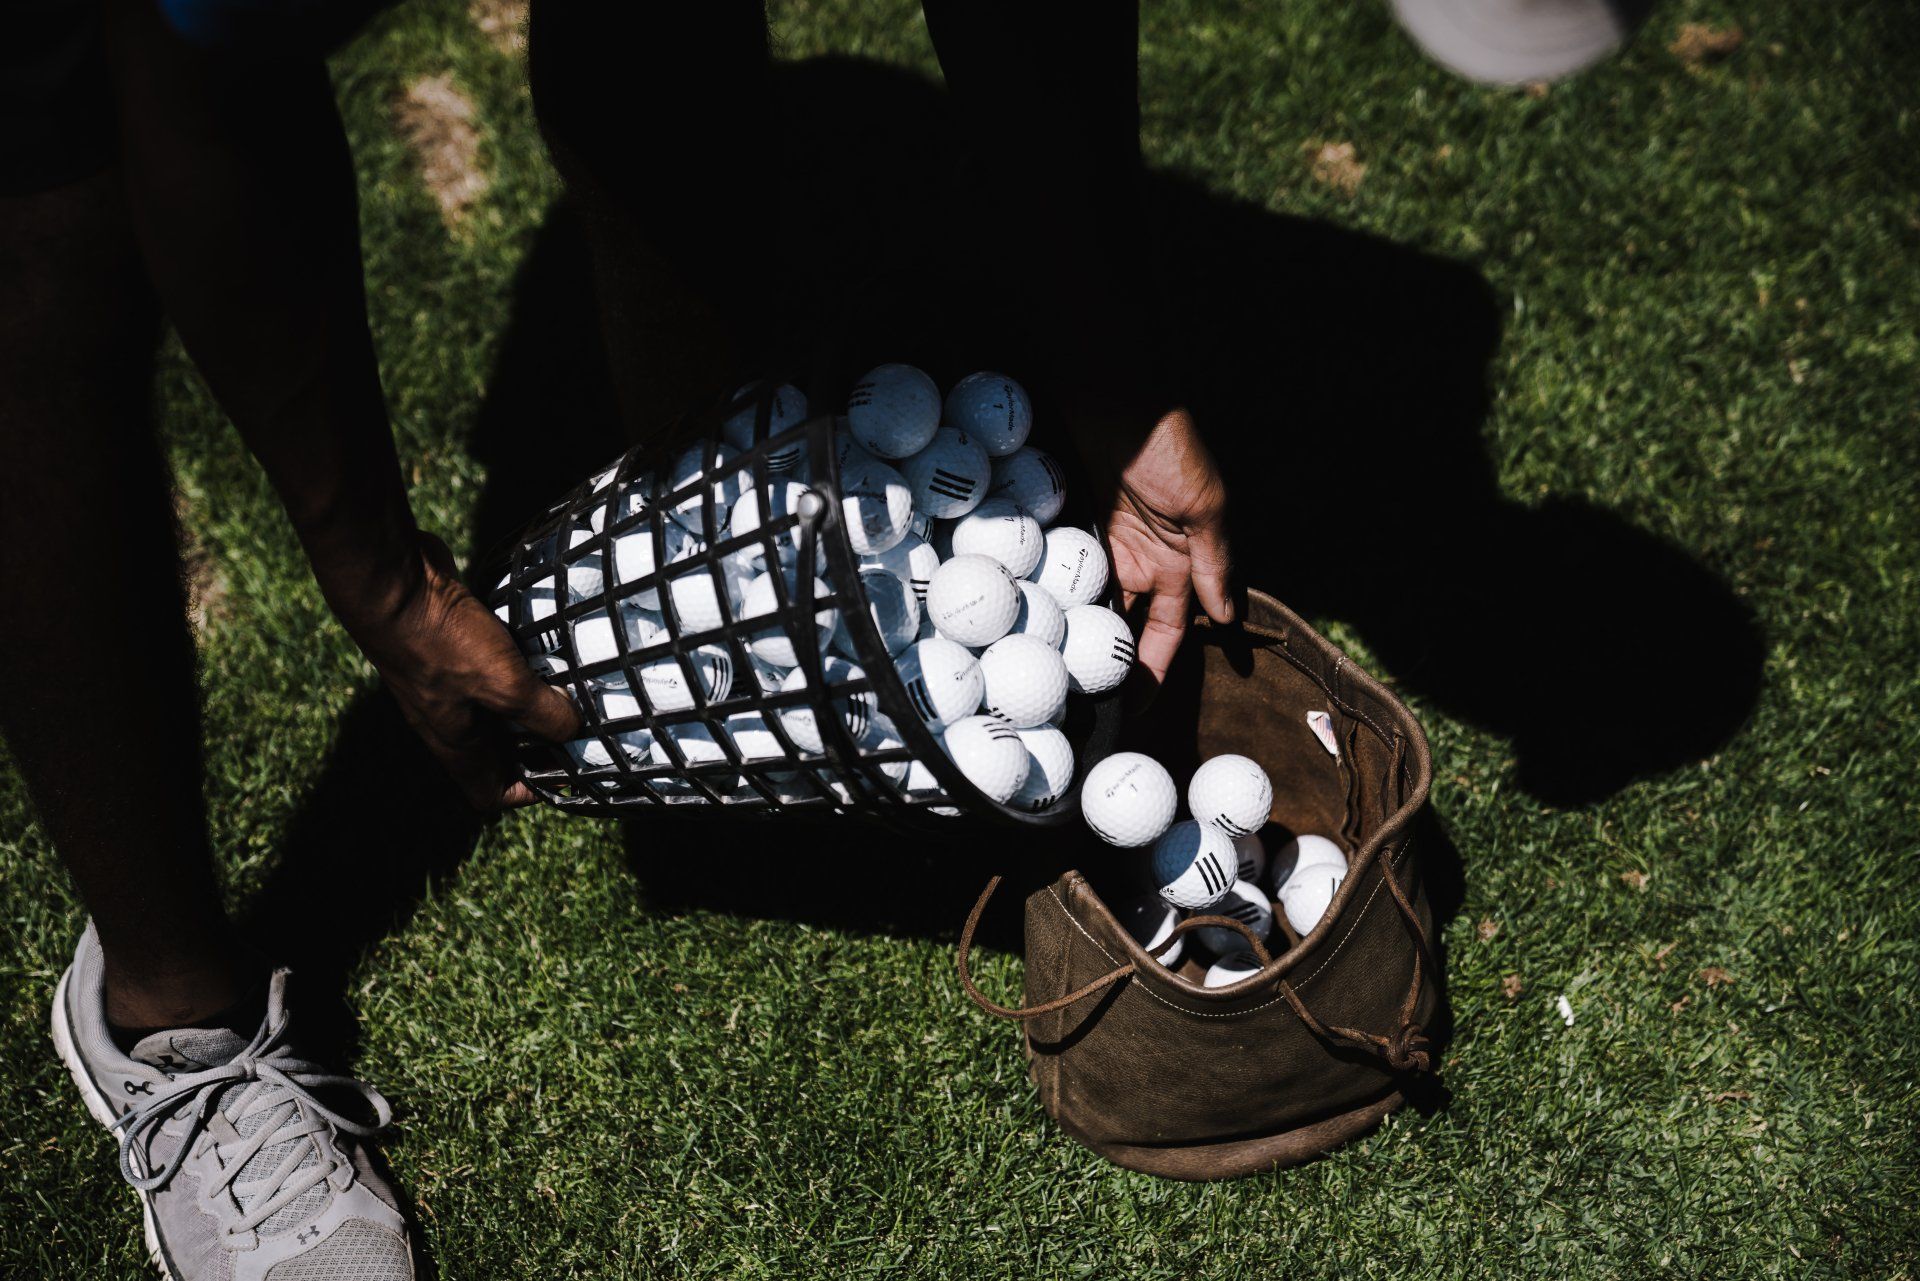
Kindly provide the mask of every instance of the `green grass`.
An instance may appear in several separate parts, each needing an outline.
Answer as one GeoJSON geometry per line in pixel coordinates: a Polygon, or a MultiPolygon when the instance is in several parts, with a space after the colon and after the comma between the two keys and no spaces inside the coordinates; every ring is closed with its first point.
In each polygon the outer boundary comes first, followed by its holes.
{"type": "MultiPolygon", "coordinates": [[[[1722,752],[1579,810],[1553,810],[1515,788],[1509,745],[1410,696],[1435,741],[1437,803],[1465,857],[1467,901],[1447,933],[1459,1033],[1444,1063],[1452,1099],[1294,1172],[1211,1187],[1167,1184],[1107,1167],[1050,1128],[1023,1077],[1017,1029],[979,1017],[959,996],[946,940],[648,907],[612,828],[543,811],[507,818],[351,971],[363,1073],[401,1104],[390,1159],[418,1198],[444,1276],[997,1275],[1914,1275],[1920,1115],[1911,1032],[1920,947],[1917,679],[1920,443],[1920,136],[1893,14],[1863,5],[1674,3],[1623,59],[1543,96],[1465,86],[1423,62],[1375,4],[1285,4],[1149,4],[1141,47],[1148,155],[1222,193],[1464,260],[1490,280],[1506,312],[1484,440],[1509,498],[1579,497],[1675,542],[1735,587],[1766,633],[1767,677],[1752,718],[1722,752]],[[1682,21],[1739,22],[1749,40],[1724,63],[1689,69],[1665,48],[1682,21]],[[1351,196],[1312,180],[1307,143],[1350,140],[1368,171],[1351,196]],[[1564,992],[1579,1015],[1565,1028],[1551,1005],[1564,992]]],[[[359,164],[373,321],[421,520],[459,542],[484,475],[464,449],[521,254],[553,193],[517,63],[487,42],[458,2],[409,5],[344,53],[337,74],[359,164]],[[476,102],[492,189],[450,233],[392,125],[391,100],[413,78],[448,71],[476,102]]],[[[170,359],[161,391],[189,529],[209,552],[227,594],[203,635],[211,806],[236,900],[266,878],[370,674],[322,606],[271,494],[188,369],[170,359]]],[[[81,917],[16,780],[0,772],[0,1183],[0,1276],[138,1276],[138,1216],[49,1048],[44,1012],[81,917]]],[[[787,57],[846,51],[938,74],[916,6],[791,1],[775,7],[787,57]]],[[[996,955],[984,967],[999,991],[1018,984],[1018,959],[996,955]]],[[[1333,636],[1370,662],[1359,635],[1328,618],[1333,636]]]]}

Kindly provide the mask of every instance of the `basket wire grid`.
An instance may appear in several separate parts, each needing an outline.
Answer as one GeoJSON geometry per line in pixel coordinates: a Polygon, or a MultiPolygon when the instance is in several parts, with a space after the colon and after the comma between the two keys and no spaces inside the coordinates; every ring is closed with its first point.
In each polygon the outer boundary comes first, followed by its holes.
{"type": "Polygon", "coordinates": [[[860,561],[845,531],[833,416],[826,413],[772,433],[776,388],[769,382],[727,403],[693,447],[646,467],[648,447],[638,447],[566,496],[513,542],[489,602],[543,678],[569,694],[584,718],[582,737],[563,747],[522,732],[515,739],[515,757],[528,786],[546,801],[573,812],[614,815],[665,805],[736,813],[859,812],[917,830],[948,829],[959,814],[1030,827],[1058,827],[1077,815],[1079,783],[1118,736],[1118,694],[1070,697],[1065,730],[1075,749],[1075,778],[1058,802],[1037,811],[992,800],[966,777],[918,715],[859,586],[860,561]],[[739,558],[758,552],[764,567],[780,568],[782,535],[792,540],[791,573],[771,573],[776,608],[743,618],[732,586],[739,558]],[[829,685],[816,613],[835,609],[862,675],[829,685]],[[749,644],[778,629],[790,640],[805,687],[783,691],[777,670],[755,659],[749,644]],[[688,630],[672,586],[703,575],[711,581],[719,625],[688,630]],[[690,704],[662,707],[643,672],[668,660],[677,665],[690,704]],[[650,571],[621,581],[615,542],[643,533],[652,541],[650,571]],[[634,648],[625,619],[656,592],[663,635],[634,648]],[[736,506],[747,482],[757,491],[757,527],[734,535],[716,498],[736,506]],[[585,660],[577,636],[582,623],[608,619],[614,653],[585,660]],[[724,421],[752,407],[752,444],[722,456],[724,421]],[[810,708],[820,751],[797,742],[785,714],[810,708]],[[808,487],[789,511],[773,497],[775,484],[799,479],[808,487]],[[697,449],[697,475],[669,489],[668,472],[697,449]],[[876,710],[894,728],[891,745],[865,732],[876,710]],[[692,726],[710,750],[696,760],[685,748],[692,726]],[[753,740],[778,752],[743,752],[737,738],[751,731],[753,740]],[[815,573],[830,589],[816,595],[815,573]]]}

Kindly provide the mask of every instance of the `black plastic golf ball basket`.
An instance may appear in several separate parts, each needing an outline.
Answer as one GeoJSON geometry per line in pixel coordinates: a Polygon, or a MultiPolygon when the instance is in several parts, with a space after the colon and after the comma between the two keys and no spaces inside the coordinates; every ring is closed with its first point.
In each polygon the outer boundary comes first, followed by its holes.
{"type": "Polygon", "coordinates": [[[743,814],[859,812],[919,829],[950,829],[957,814],[1034,827],[1062,826],[1079,814],[1079,786],[1089,768],[1112,750],[1119,721],[1119,694],[1070,695],[1064,730],[1075,750],[1075,777],[1060,800],[1038,811],[994,801],[970,782],[918,715],[859,587],[859,560],[845,531],[832,415],[824,414],[770,436],[775,388],[768,383],[719,409],[697,441],[702,463],[698,476],[671,490],[668,479],[687,450],[638,447],[569,494],[523,532],[483,581],[495,583],[487,603],[503,618],[533,668],[576,703],[585,725],[572,745],[557,745],[521,731],[513,747],[522,777],[540,798],[574,813],[624,815],[658,806],[743,814]],[[784,534],[795,544],[791,573],[772,573],[776,609],[741,619],[729,590],[729,559],[758,548],[768,569],[786,566],[777,543],[784,534]],[[786,633],[807,681],[801,690],[766,689],[749,646],[777,629],[786,633]],[[828,687],[816,613],[836,609],[863,677],[828,687]],[[709,575],[721,625],[686,631],[668,582],[709,575]],[[900,746],[883,748],[857,738],[836,703],[863,694],[894,727],[900,746]],[[715,491],[731,480],[742,495],[749,480],[758,493],[757,529],[721,535],[715,491]],[[669,657],[678,665],[693,704],[673,711],[657,707],[641,669],[669,657]],[[655,591],[665,636],[632,649],[620,606],[655,591]],[[652,572],[620,581],[614,540],[643,530],[652,540],[652,572]],[[728,719],[755,713],[781,753],[747,759],[727,730],[728,719]],[[802,473],[769,463],[797,448],[805,461],[805,496],[777,516],[772,487],[802,473]],[[579,625],[598,616],[608,619],[615,654],[586,663],[575,638],[579,625]],[[753,406],[753,444],[720,462],[721,422],[753,406]],[[698,650],[723,646],[733,673],[721,697],[708,698],[698,650]],[[724,759],[691,760],[672,731],[702,724],[724,759]],[[607,677],[623,677],[638,714],[609,717],[601,708],[607,677]],[[809,707],[822,750],[810,751],[795,740],[781,714],[809,707]],[[599,590],[569,591],[569,572],[599,567],[599,590]],[[668,522],[695,536],[693,549],[670,559],[668,522]],[[940,787],[908,792],[916,759],[940,787]],[[536,613],[532,603],[542,591],[552,592],[550,612],[536,613]],[[587,743],[597,743],[605,763],[587,763],[587,743]],[[660,744],[668,761],[654,760],[652,745],[660,744]],[[831,588],[816,597],[815,576],[831,588]]]}

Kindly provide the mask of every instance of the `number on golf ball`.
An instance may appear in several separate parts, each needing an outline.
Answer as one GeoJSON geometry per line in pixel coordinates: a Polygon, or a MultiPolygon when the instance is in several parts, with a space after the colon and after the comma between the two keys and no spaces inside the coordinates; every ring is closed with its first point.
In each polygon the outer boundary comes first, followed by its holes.
{"type": "Polygon", "coordinates": [[[1169,828],[1177,805],[1177,794],[1171,776],[1157,761],[1140,753],[1122,752],[1106,757],[1090,769],[1081,790],[1082,813],[1090,829],[1106,843],[1123,847],[1138,847],[1152,844],[1169,828]]]}
{"type": "Polygon", "coordinates": [[[940,566],[929,583],[927,613],[942,636],[971,647],[986,646],[1008,634],[1019,608],[1020,594],[1005,566],[983,555],[956,556],[940,566]]]}

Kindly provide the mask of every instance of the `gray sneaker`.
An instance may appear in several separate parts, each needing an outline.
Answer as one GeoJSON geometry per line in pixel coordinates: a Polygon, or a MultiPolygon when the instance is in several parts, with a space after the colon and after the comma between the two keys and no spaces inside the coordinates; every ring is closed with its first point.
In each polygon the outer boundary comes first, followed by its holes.
{"type": "Polygon", "coordinates": [[[288,1048],[284,969],[272,975],[265,1021],[249,1042],[224,1029],[187,1029],[153,1034],[124,1054],[110,1038],[105,1015],[102,952],[90,924],[57,990],[51,1026],[55,1044],[95,1119],[120,1134],[120,1173],[141,1197],[148,1254],[169,1281],[411,1281],[414,1275],[405,1221],[393,1192],[373,1169],[359,1143],[389,1121],[389,1105],[372,1087],[301,1060],[288,1048]],[[320,1090],[355,1091],[374,1109],[376,1124],[362,1125],[329,1109],[315,1095],[320,1090]]]}

